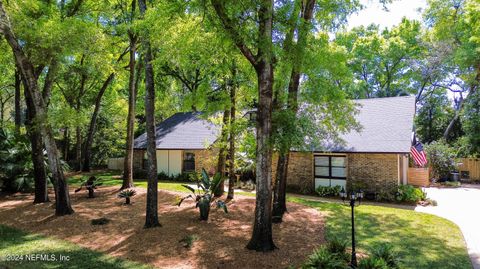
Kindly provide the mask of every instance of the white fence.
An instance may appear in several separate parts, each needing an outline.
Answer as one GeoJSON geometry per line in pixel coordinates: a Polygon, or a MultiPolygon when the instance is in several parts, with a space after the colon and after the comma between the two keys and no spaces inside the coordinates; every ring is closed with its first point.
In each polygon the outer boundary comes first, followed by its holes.
{"type": "Polygon", "coordinates": [[[123,170],[124,166],[124,158],[122,157],[120,158],[112,158],[108,159],[108,169],[111,170],[123,170]]]}

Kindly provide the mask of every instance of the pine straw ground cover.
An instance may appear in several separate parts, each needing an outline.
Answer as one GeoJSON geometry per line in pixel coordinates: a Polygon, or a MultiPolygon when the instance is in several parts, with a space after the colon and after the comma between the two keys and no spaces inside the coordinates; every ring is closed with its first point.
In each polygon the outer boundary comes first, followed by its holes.
{"type": "MultiPolygon", "coordinates": [[[[254,206],[254,197],[239,196],[229,204],[229,215],[220,210],[212,209],[208,223],[198,221],[198,212],[191,201],[186,201],[180,208],[173,204],[177,194],[163,190],[159,191],[159,214],[162,227],[150,229],[143,229],[145,214],[145,189],[139,188],[131,206],[123,205],[124,200],[116,198],[118,187],[102,187],[95,193],[97,197],[89,200],[85,192],[70,193],[75,214],[63,217],[54,217],[52,204],[33,205],[31,196],[22,195],[0,198],[0,224],[19,229],[31,233],[53,238],[60,242],[64,240],[84,248],[108,254],[107,258],[87,252],[84,257],[92,260],[91,268],[136,268],[135,264],[122,263],[116,260],[105,261],[110,256],[130,261],[162,268],[285,268],[291,265],[299,265],[312,250],[323,242],[324,219],[320,212],[312,208],[294,203],[289,204],[289,211],[283,223],[274,225],[274,239],[279,249],[270,253],[259,253],[244,249],[251,235],[254,206]],[[110,219],[109,223],[99,226],[91,226],[91,220],[103,217],[110,219]],[[189,237],[196,238],[191,248],[186,248],[182,239],[189,237]]],[[[36,263],[37,268],[86,268],[74,263],[84,251],[65,251],[71,258],[71,262],[57,263],[36,263]]],[[[10,244],[11,250],[15,250],[15,244],[23,244],[22,240],[27,235],[20,235],[19,241],[11,240],[10,244]]],[[[36,268],[9,263],[15,267],[36,268]]],[[[49,253],[49,248],[45,247],[41,253],[49,253]]],[[[61,248],[52,252],[62,255],[61,248]]],[[[3,227],[0,232],[9,232],[3,227]]],[[[40,238],[31,235],[35,240],[40,238]]],[[[0,253],[4,255],[13,253],[0,253]]]]}

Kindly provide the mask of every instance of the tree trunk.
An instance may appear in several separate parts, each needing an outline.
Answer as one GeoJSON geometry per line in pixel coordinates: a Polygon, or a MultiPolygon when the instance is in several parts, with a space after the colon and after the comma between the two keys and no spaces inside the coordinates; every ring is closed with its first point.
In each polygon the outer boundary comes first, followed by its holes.
{"type": "MultiPolygon", "coordinates": [[[[310,30],[312,17],[315,4],[315,0],[307,0],[301,10],[301,21],[299,27],[297,44],[293,46],[292,60],[293,62],[291,75],[288,90],[287,110],[296,115],[298,111],[298,92],[300,81],[301,72],[308,34],[310,30]]],[[[288,171],[289,153],[291,145],[286,145],[286,148],[279,150],[279,158],[277,166],[277,171],[274,192],[274,196],[272,213],[273,222],[278,223],[282,222],[283,214],[287,211],[286,204],[286,183],[288,171]]]]}
{"type": "Polygon", "coordinates": [[[96,124],[101,105],[101,101],[104,94],[106,90],[115,77],[115,73],[111,73],[107,79],[103,84],[96,98],[95,103],[94,111],[92,115],[87,136],[87,139],[85,143],[84,152],[84,157],[83,162],[82,171],[86,172],[90,172],[91,154],[91,149],[96,128],[96,124]]]}
{"type": "Polygon", "coordinates": [[[4,10],[2,1],[0,1],[0,31],[4,36],[6,40],[14,52],[16,64],[20,71],[27,93],[31,98],[33,102],[33,107],[32,112],[35,117],[35,126],[40,129],[45,144],[45,148],[47,152],[52,179],[55,185],[56,207],[56,215],[64,215],[73,213],[70,202],[68,189],[68,185],[64,177],[63,170],[61,165],[52,131],[47,118],[46,107],[38,86],[33,66],[23,51],[13,32],[7,15],[4,10]]]}
{"type": "Polygon", "coordinates": [[[230,117],[229,140],[229,182],[227,199],[234,199],[234,188],[236,180],[235,171],[235,134],[236,100],[236,84],[235,78],[236,79],[235,73],[236,75],[236,70],[234,69],[233,79],[234,79],[233,83],[230,89],[230,102],[231,106],[230,113],[230,117]]]}
{"type": "Polygon", "coordinates": [[[31,144],[31,151],[34,175],[34,191],[35,189],[34,203],[40,203],[49,202],[48,194],[47,177],[47,173],[43,153],[43,145],[42,136],[40,132],[38,127],[34,125],[35,114],[33,113],[34,109],[33,101],[29,94],[27,90],[24,91],[27,108],[27,119],[26,123],[27,131],[31,144]]]}
{"type": "Polygon", "coordinates": [[[21,120],[21,79],[20,74],[17,67],[15,74],[15,101],[15,116],[14,120],[15,124],[15,131],[18,135],[20,132],[20,128],[22,123],[21,120]]]}
{"type": "Polygon", "coordinates": [[[82,149],[82,139],[81,128],[82,127],[78,126],[76,128],[76,159],[75,170],[77,171],[81,171],[82,167],[82,153],[81,155],[82,149]]]}
{"type": "MultiPolygon", "coordinates": [[[[145,89],[146,87],[145,100],[146,130],[147,134],[147,173],[148,179],[146,209],[146,219],[144,228],[149,228],[159,226],[161,226],[158,219],[158,206],[157,202],[158,198],[158,186],[157,169],[156,152],[155,129],[155,121],[154,117],[155,109],[155,98],[154,73],[152,63],[153,59],[151,49],[149,38],[143,35],[141,38],[144,56],[145,72],[145,89]]],[[[140,12],[143,18],[147,8],[145,0],[138,0],[140,12]]]]}
{"type": "MultiPolygon", "coordinates": [[[[221,134],[220,142],[220,146],[217,164],[217,173],[220,173],[222,179],[225,179],[226,173],[226,157],[227,147],[226,143],[228,132],[229,119],[230,115],[230,110],[225,110],[223,114],[223,124],[221,134]]],[[[217,197],[223,196],[224,192],[224,181],[222,181],[219,186],[215,191],[214,195],[217,197]]]]}
{"type": "Polygon", "coordinates": [[[135,116],[136,96],[137,92],[136,87],[136,71],[135,67],[136,41],[136,37],[131,33],[129,34],[130,46],[129,73],[129,88],[128,109],[127,126],[126,149],[126,153],[124,163],[124,168],[123,181],[121,189],[125,189],[133,187],[133,164],[134,142],[134,130],[135,116]]]}
{"type": "Polygon", "coordinates": [[[63,148],[63,158],[65,162],[67,162],[69,158],[68,157],[69,153],[70,141],[70,135],[69,128],[67,127],[65,127],[63,137],[64,135],[63,148]]]}

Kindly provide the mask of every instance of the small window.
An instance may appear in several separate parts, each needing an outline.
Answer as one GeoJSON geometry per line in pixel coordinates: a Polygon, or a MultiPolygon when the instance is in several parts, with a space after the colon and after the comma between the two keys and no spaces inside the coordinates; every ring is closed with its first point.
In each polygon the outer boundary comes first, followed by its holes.
{"type": "Polygon", "coordinates": [[[186,152],[184,153],[183,166],[183,172],[188,172],[195,171],[195,154],[191,152],[186,152]]]}
{"type": "Polygon", "coordinates": [[[315,187],[322,186],[332,186],[339,185],[344,187],[346,178],[346,156],[330,156],[324,155],[322,156],[314,156],[314,165],[315,187]]]}

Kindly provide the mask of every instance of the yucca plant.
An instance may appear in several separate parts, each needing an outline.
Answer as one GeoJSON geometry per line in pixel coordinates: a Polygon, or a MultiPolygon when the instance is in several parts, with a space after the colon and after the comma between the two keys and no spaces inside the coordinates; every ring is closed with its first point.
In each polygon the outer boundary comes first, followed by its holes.
{"type": "Polygon", "coordinates": [[[222,177],[220,173],[215,174],[214,177],[210,178],[204,168],[202,171],[200,178],[195,178],[197,185],[197,190],[188,185],[182,184],[182,186],[186,188],[193,193],[182,198],[178,201],[177,205],[180,206],[183,201],[190,198],[196,202],[196,207],[198,207],[200,212],[200,220],[208,220],[210,209],[212,204],[216,202],[217,208],[222,208],[226,214],[228,212],[227,207],[224,201],[218,200],[215,201],[214,194],[221,184],[224,179],[222,177]]]}
{"type": "Polygon", "coordinates": [[[100,178],[96,178],[95,176],[91,176],[90,178],[81,184],[79,188],[75,190],[75,194],[76,193],[80,191],[85,187],[88,192],[88,198],[94,198],[94,190],[98,188],[97,187],[102,185],[104,183],[102,183],[100,178]]]}
{"type": "Polygon", "coordinates": [[[119,198],[124,198],[125,200],[125,204],[128,205],[131,203],[130,200],[130,198],[136,195],[136,191],[133,189],[124,189],[126,190],[122,190],[118,195],[119,198]]]}

